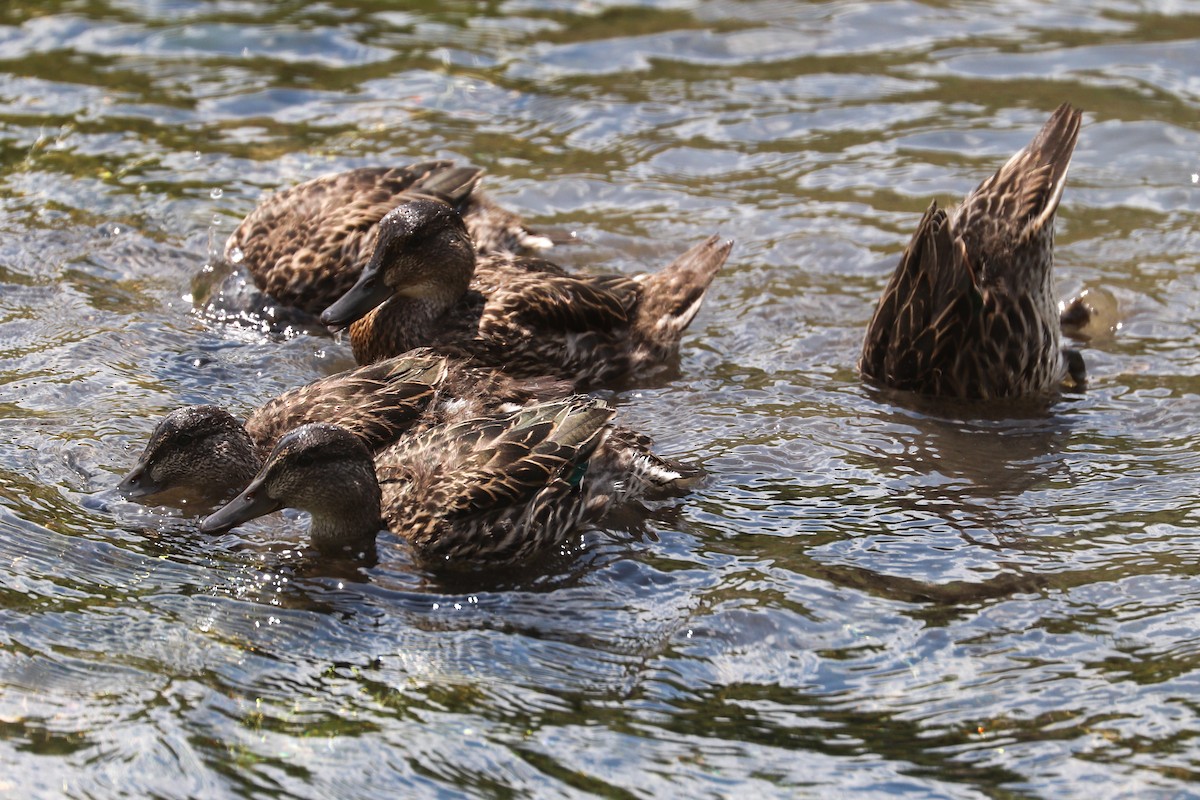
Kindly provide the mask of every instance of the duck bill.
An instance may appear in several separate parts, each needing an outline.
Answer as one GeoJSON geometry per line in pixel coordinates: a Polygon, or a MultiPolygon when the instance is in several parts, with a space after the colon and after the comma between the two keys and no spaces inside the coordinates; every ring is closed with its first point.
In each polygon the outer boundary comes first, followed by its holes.
{"type": "Polygon", "coordinates": [[[144,461],[139,461],[121,480],[117,488],[118,492],[128,500],[139,500],[151,497],[163,491],[164,487],[152,478],[148,470],[148,464],[144,461]]]}
{"type": "Polygon", "coordinates": [[[381,278],[379,271],[368,265],[354,286],[333,304],[323,311],[320,317],[321,322],[335,332],[344,329],[390,298],[392,291],[381,278]]]}
{"type": "Polygon", "coordinates": [[[200,530],[205,533],[222,533],[255,518],[280,510],[283,505],[263,491],[259,481],[254,481],[234,499],[207,517],[200,525],[200,530]]]}

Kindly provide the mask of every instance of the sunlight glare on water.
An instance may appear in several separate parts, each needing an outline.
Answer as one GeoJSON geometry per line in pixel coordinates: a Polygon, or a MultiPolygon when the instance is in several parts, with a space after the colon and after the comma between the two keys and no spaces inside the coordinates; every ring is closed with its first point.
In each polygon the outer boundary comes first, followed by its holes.
{"type": "Polygon", "coordinates": [[[746,0],[377,4],[102,0],[16,0],[0,10],[0,561],[0,789],[25,796],[290,797],[1186,797],[1200,774],[1200,549],[1196,476],[1200,469],[1200,225],[1200,4],[746,0]],[[380,535],[376,562],[319,559],[302,545],[307,521],[288,511],[211,538],[188,516],[121,501],[113,489],[161,415],[182,404],[212,402],[241,414],[283,390],[351,365],[347,343],[309,334],[283,339],[205,318],[193,309],[235,224],[268,193],[330,171],[450,157],[486,167],[485,190],[561,243],[552,256],[571,269],[654,270],[713,232],[737,242],[684,343],[678,376],[613,394],[619,421],[654,436],[658,451],[705,465],[703,486],[639,519],[579,534],[549,563],[482,585],[417,570],[395,534],[380,535]],[[1106,302],[1107,332],[1082,345],[1091,385],[1046,407],[980,408],[906,401],[862,385],[854,365],[874,302],[930,199],[952,204],[1023,146],[1061,101],[1086,112],[1057,225],[1056,282],[1064,299],[1086,291],[1106,302]]]}

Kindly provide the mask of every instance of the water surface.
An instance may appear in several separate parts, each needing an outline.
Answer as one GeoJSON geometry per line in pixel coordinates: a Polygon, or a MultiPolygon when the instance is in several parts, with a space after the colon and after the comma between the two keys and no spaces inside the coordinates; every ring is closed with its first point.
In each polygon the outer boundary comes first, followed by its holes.
{"type": "Polygon", "coordinates": [[[1196,476],[1200,468],[1200,234],[1200,4],[864,1],[383,3],[240,0],[15,0],[0,12],[0,584],[0,791],[36,796],[275,797],[1182,797],[1200,774],[1200,548],[1196,476]],[[490,194],[541,228],[577,236],[555,256],[574,269],[652,270],[712,232],[738,240],[731,259],[687,336],[677,378],[615,394],[621,420],[654,435],[660,451],[704,463],[712,475],[700,490],[639,520],[581,533],[553,563],[485,585],[456,585],[412,568],[395,536],[380,537],[378,564],[320,563],[302,548],[304,519],[292,514],[260,520],[222,538],[200,535],[194,521],[116,501],[110,490],[160,415],[182,403],[219,402],[241,413],[281,390],[349,365],[345,343],[304,335],[281,342],[197,316],[193,296],[229,231],[266,193],[325,172],[439,156],[483,165],[490,194]],[[930,198],[952,203],[1022,146],[1062,100],[1087,112],[1058,222],[1057,281],[1064,296],[1088,289],[1116,298],[1121,327],[1084,345],[1092,386],[1047,408],[1000,411],[903,403],[861,385],[853,365],[870,309],[930,198]]]}

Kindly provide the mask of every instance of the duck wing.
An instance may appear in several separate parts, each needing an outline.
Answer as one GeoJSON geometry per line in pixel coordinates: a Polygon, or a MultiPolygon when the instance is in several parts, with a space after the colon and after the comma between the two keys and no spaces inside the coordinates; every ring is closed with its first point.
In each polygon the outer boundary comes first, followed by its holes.
{"type": "Polygon", "coordinates": [[[283,393],[264,404],[250,415],[244,426],[264,459],[275,443],[286,432],[310,422],[327,422],[344,428],[360,438],[369,449],[376,450],[392,442],[421,419],[435,399],[448,371],[447,358],[427,353],[406,354],[333,375],[283,393]]]}
{"type": "Polygon", "coordinates": [[[864,377],[890,387],[918,391],[934,391],[929,388],[950,379],[966,341],[979,335],[984,302],[961,241],[952,239],[948,215],[933,202],[928,208],[883,293],[868,328],[859,367],[864,377]]]}
{"type": "Polygon", "coordinates": [[[385,501],[385,514],[392,529],[404,534],[423,557],[437,561],[502,560],[521,558],[561,538],[588,510],[589,486],[583,486],[589,458],[606,436],[613,410],[597,398],[577,396],[565,400],[533,405],[512,414],[497,414],[435,429],[402,442],[377,457],[376,468],[385,501]]]}
{"type": "Polygon", "coordinates": [[[541,335],[590,331],[608,331],[629,326],[642,295],[642,285],[633,278],[617,275],[573,275],[552,264],[536,259],[494,259],[480,259],[473,284],[487,298],[480,321],[480,335],[485,338],[507,338],[507,329],[517,326],[541,335]]]}

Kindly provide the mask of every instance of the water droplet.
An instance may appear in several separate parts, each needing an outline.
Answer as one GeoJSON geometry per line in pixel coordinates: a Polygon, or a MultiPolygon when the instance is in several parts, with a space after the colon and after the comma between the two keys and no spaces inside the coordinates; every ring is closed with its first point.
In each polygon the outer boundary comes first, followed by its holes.
{"type": "Polygon", "coordinates": [[[228,254],[229,261],[234,264],[239,264],[243,261],[245,256],[244,253],[240,247],[234,247],[228,254]]]}
{"type": "Polygon", "coordinates": [[[210,191],[210,197],[213,199],[220,199],[223,195],[223,189],[218,187],[214,188],[210,191]]]}

